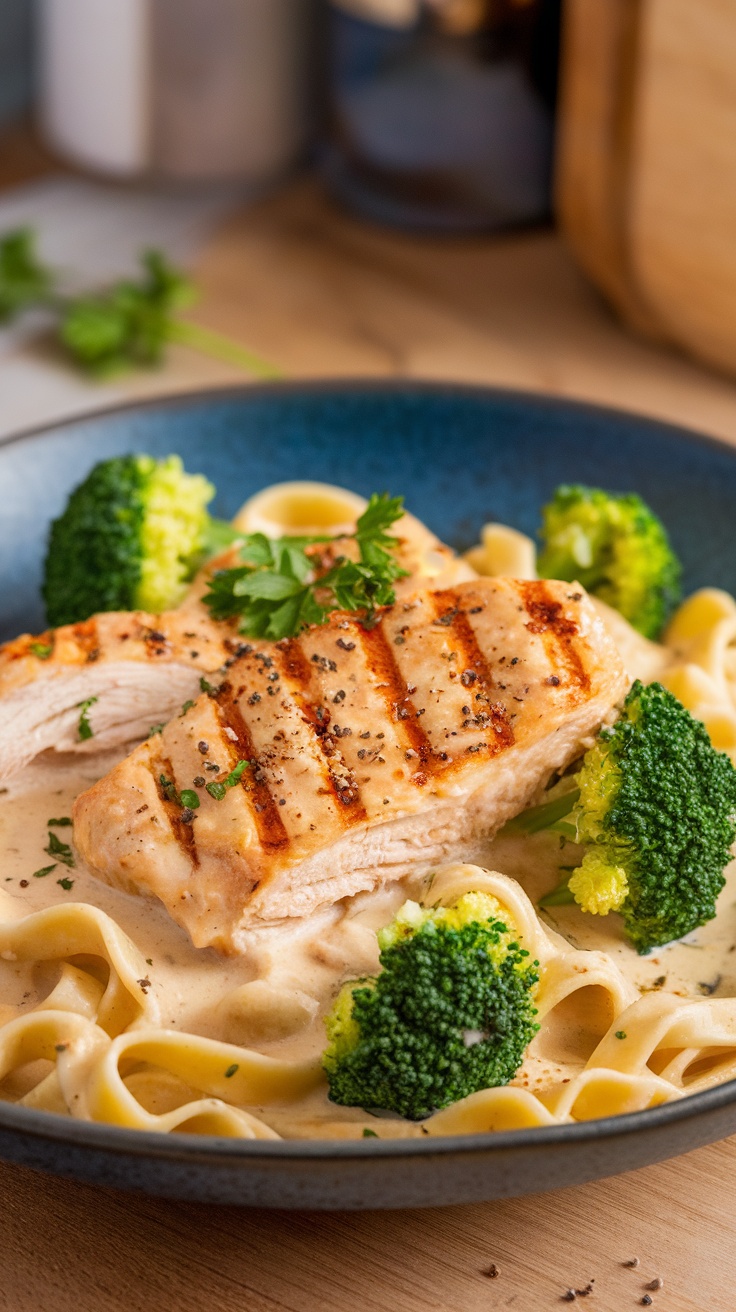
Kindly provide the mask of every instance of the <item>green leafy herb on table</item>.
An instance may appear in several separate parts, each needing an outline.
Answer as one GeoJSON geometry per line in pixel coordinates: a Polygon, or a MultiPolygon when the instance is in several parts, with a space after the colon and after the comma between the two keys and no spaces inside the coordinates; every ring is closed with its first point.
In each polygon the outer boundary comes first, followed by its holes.
{"type": "Polygon", "coordinates": [[[138,279],[124,279],[97,293],[70,298],[60,294],[54,272],[42,264],[37,253],[35,235],[31,229],[25,228],[10,232],[0,239],[0,322],[8,322],[25,310],[43,305],[58,315],[58,341],[75,364],[99,379],[129,368],[152,367],[162,364],[167,346],[174,341],[266,380],[281,377],[280,369],[231,339],[179,317],[196,299],[196,286],[159,251],[150,250],[141,255],[142,273],[138,279]]]}
{"type": "Polygon", "coordinates": [[[41,263],[37,254],[35,233],[27,227],[8,233],[0,242],[0,323],[8,322],[27,309],[47,304],[51,296],[53,279],[49,271],[41,263]]]}
{"type": "Polygon", "coordinates": [[[403,515],[403,498],[373,493],[352,537],[360,550],[357,562],[340,555],[329,568],[320,573],[318,556],[308,550],[333,539],[326,537],[268,539],[262,534],[247,535],[240,550],[244,565],[214,574],[204,600],[215,619],[239,618],[242,634],[279,640],[296,635],[310,625],[324,624],[333,609],[364,613],[368,624],[377,609],[395,602],[394,582],[406,574],[393,555],[398,540],[387,531],[403,515]]]}

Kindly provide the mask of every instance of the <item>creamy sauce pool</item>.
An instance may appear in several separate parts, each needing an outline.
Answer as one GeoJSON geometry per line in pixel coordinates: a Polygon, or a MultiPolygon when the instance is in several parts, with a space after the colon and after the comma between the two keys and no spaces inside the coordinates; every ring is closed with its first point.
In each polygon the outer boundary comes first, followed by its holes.
{"type": "MultiPolygon", "coordinates": [[[[111,756],[83,760],[34,763],[0,797],[0,917],[9,921],[50,906],[72,901],[89,903],[110,915],[146,958],[165,1027],[255,1048],[268,1054],[296,1060],[317,1055],[325,1045],[324,1017],[341,982],[375,972],[379,964],[375,930],[388,922],[405,898],[419,894],[420,884],[406,879],[379,893],[363,894],[294,926],[254,933],[246,956],[226,959],[211,949],[197,950],[157,902],[111,889],[89,873],[77,856],[72,870],[59,863],[47,875],[35,875],[55,860],[45,850],[49,843],[48,819],[70,815],[73,799],[112,766],[111,756]]],[[[603,950],[640,990],[662,989],[689,998],[736,995],[736,865],[729,868],[716,919],[673,946],[640,958],[625,941],[617,915],[594,919],[573,906],[550,909],[544,922],[574,947],[603,950]]],[[[578,1074],[607,1025],[607,1017],[596,1015],[594,1001],[583,992],[576,1007],[561,1008],[544,1026],[515,1082],[535,1089],[578,1074]]],[[[575,864],[578,849],[568,844],[562,852],[555,837],[539,835],[531,838],[498,839],[489,844],[484,865],[517,879],[534,902],[560,881],[560,866],[575,864]]],[[[284,1136],[352,1137],[378,1122],[359,1109],[339,1108],[320,1091],[288,1109],[264,1109],[264,1119],[284,1136]]],[[[41,1002],[54,984],[46,967],[0,959],[0,1024],[41,1002]]],[[[420,1128],[390,1117],[380,1122],[381,1137],[420,1134],[420,1128]]],[[[62,843],[71,842],[71,827],[53,829],[62,843]]]]}

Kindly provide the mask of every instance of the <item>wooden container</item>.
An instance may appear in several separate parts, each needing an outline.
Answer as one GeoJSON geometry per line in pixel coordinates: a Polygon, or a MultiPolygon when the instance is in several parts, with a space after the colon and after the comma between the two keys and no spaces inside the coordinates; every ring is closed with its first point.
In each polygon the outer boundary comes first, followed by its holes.
{"type": "Polygon", "coordinates": [[[563,74],[556,190],[560,220],[578,261],[631,327],[652,337],[670,341],[718,367],[736,374],[736,4],[731,0],[586,0],[566,0],[563,29],[563,74]]]}

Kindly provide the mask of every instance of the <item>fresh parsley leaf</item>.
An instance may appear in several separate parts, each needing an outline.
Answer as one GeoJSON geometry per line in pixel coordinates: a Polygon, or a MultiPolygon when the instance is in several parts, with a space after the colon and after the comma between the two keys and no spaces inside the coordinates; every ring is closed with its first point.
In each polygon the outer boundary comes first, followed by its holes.
{"type": "Polygon", "coordinates": [[[180,718],[186,715],[186,714],[195,704],[195,700],[188,699],[183,705],[180,714],[180,718]]]}
{"type": "Polygon", "coordinates": [[[180,795],[180,801],[182,806],[191,810],[197,809],[200,805],[200,799],[198,793],[193,790],[183,790],[180,795]]]}
{"type": "Polygon", "coordinates": [[[174,782],[167,778],[163,773],[159,775],[159,782],[164,799],[178,805],[182,805],[180,797],[174,782]]]}
{"type": "Polygon", "coordinates": [[[225,1078],[230,1079],[236,1074],[239,1069],[239,1064],[235,1063],[226,1068],[225,1074],[225,1078]]]}
{"type": "Polygon", "coordinates": [[[38,642],[34,642],[29,645],[29,652],[40,660],[45,660],[49,659],[53,652],[53,644],[46,644],[38,642]]]}
{"type": "Polygon", "coordinates": [[[33,878],[44,878],[54,871],[57,867],[57,862],[48,866],[41,868],[33,873],[33,878]]]}
{"type": "Polygon", "coordinates": [[[374,1131],[367,1128],[364,1128],[362,1132],[362,1138],[379,1138],[378,1134],[374,1131]]]}
{"type": "Polygon", "coordinates": [[[44,849],[48,855],[52,857],[69,868],[74,868],[75,862],[71,847],[61,841],[55,833],[49,831],[48,835],[49,841],[47,847],[44,849]]]}
{"type": "Polygon", "coordinates": [[[69,891],[73,888],[74,882],[73,880],[67,877],[62,878],[57,880],[57,884],[65,891],[69,891]]]}
{"type": "Polygon", "coordinates": [[[89,721],[89,712],[92,706],[98,702],[98,697],[94,696],[77,705],[80,710],[78,726],[78,737],[80,741],[85,741],[90,739],[94,736],[94,732],[89,721]]]}
{"type": "MultiPolygon", "coordinates": [[[[120,280],[105,292],[72,300],[62,307],[58,339],[75,362],[93,376],[104,377],[132,367],[152,367],[161,364],[168,344],[175,341],[263,378],[281,378],[281,370],[229,338],[178,317],[179,312],[189,307],[197,297],[194,285],[184,273],[170,264],[161,250],[149,250],[141,256],[142,273],[138,280],[120,280]]],[[[227,545],[236,534],[220,525],[220,531],[212,530],[216,548],[227,545]]]]}
{"type": "Polygon", "coordinates": [[[267,539],[263,534],[246,535],[240,550],[243,565],[217,572],[211,579],[205,601],[215,619],[239,618],[241,633],[276,640],[295,636],[308,626],[324,624],[334,609],[363,613],[365,621],[370,624],[377,608],[390,605],[395,601],[394,582],[407,574],[393,556],[398,542],[387,530],[403,515],[403,498],[374,493],[359,520],[353,537],[360,551],[357,562],[341,556],[322,574],[308,548],[332,540],[328,537],[267,539]]]}
{"type": "Polygon", "coordinates": [[[219,801],[223,800],[228,790],[234,787],[241,779],[245,769],[249,766],[250,762],[246,760],[240,760],[227,777],[221,781],[206,784],[206,790],[214,800],[219,801]]]}
{"type": "Polygon", "coordinates": [[[48,827],[68,827],[72,826],[72,818],[65,816],[57,819],[50,819],[46,822],[48,827]]]}
{"type": "Polygon", "coordinates": [[[41,263],[37,254],[35,233],[29,228],[22,228],[6,234],[0,241],[0,322],[8,322],[24,310],[47,301],[52,291],[52,275],[41,263]]]}
{"type": "Polygon", "coordinates": [[[218,689],[211,684],[202,675],[200,678],[200,688],[202,692],[213,696],[217,693],[218,689]]]}
{"type": "Polygon", "coordinates": [[[149,734],[149,738],[162,733],[165,726],[165,723],[154,725],[150,727],[149,734]]]}
{"type": "Polygon", "coordinates": [[[134,366],[155,366],[162,360],[174,313],[188,306],[194,298],[194,285],[159,252],[151,250],[142,255],[143,273],[138,281],[124,280],[117,283],[106,292],[73,300],[64,308],[59,331],[60,340],[77,364],[94,375],[103,376],[134,366]]]}

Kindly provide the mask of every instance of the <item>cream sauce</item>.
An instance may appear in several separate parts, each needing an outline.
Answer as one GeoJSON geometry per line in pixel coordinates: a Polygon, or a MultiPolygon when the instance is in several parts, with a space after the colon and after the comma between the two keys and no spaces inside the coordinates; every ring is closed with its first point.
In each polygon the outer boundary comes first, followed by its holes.
{"type": "MultiPolygon", "coordinates": [[[[198,950],[156,901],[122,892],[97,880],[76,856],[73,870],[49,855],[49,819],[69,816],[74,797],[110,768],[112,756],[41,762],[28,767],[0,797],[0,916],[8,921],[65,901],[88,902],[111,916],[136,945],[149,966],[164,1027],[244,1045],[274,1056],[298,1060],[318,1055],[325,1045],[324,1017],[341,982],[375,972],[379,963],[375,930],[388,922],[406,897],[419,895],[419,883],[406,879],[381,892],[360,895],[297,924],[254,933],[246,955],[227,959],[210,949],[198,950]]],[[[554,908],[544,914],[547,925],[574,947],[602,950],[640,991],[662,989],[689,998],[736,995],[736,863],[730,867],[717,919],[677,944],[642,958],[625,941],[618,916],[598,918],[583,915],[575,906],[554,908]]],[[[583,991],[544,1024],[514,1082],[534,1090],[574,1077],[582,1068],[610,1022],[593,990],[583,991]]],[[[569,844],[561,851],[558,837],[543,834],[530,838],[499,838],[489,844],[484,865],[517,879],[534,902],[561,880],[560,866],[575,864],[578,849],[569,844]]],[[[264,1119],[283,1136],[352,1137],[377,1121],[359,1109],[338,1108],[321,1089],[287,1111],[268,1109],[264,1119]]],[[[49,967],[0,959],[0,1023],[39,1004],[53,986],[49,967]]],[[[392,1118],[381,1121],[380,1135],[418,1135],[421,1128],[392,1118]]],[[[71,843],[71,827],[51,828],[62,843],[71,843]]]]}

